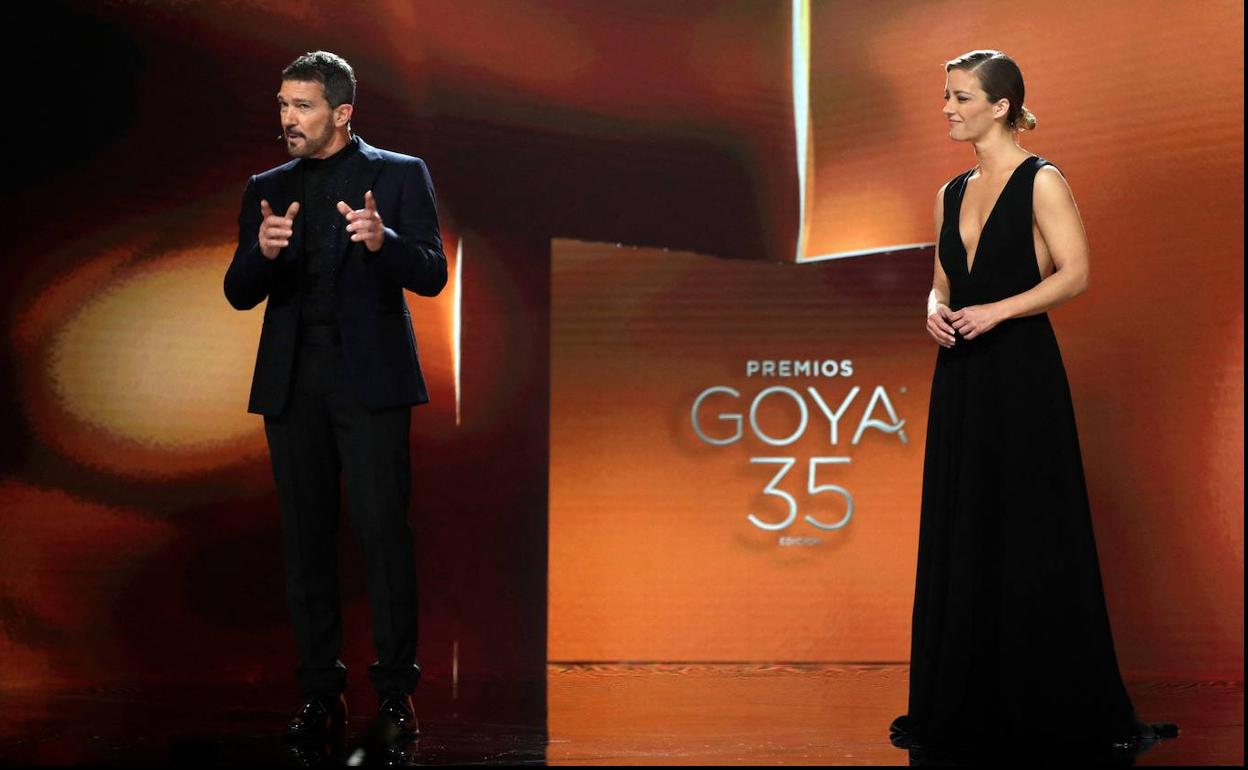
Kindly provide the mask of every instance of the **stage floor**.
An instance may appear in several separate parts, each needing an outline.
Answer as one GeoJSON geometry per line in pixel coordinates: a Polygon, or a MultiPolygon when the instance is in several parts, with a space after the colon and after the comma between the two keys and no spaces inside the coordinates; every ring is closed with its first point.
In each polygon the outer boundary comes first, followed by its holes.
{"type": "MultiPolygon", "coordinates": [[[[502,683],[473,687],[426,681],[416,702],[423,735],[413,744],[393,750],[385,759],[401,764],[784,764],[897,765],[944,759],[911,754],[889,745],[888,724],[905,709],[907,668],[903,666],[761,665],[549,665],[546,685],[547,721],[544,727],[540,715],[491,717],[490,703],[516,702],[502,683]]],[[[282,684],[184,689],[113,688],[63,693],[0,692],[0,764],[84,764],[306,765],[345,761],[363,738],[376,700],[366,689],[348,691],[353,711],[343,746],[288,746],[279,731],[295,704],[282,684]]],[[[1243,765],[1243,683],[1128,679],[1128,689],[1143,720],[1178,722],[1182,734],[1137,756],[1115,756],[1109,760],[1144,765],[1243,765]]],[[[1026,764],[1046,743],[1040,737],[1033,746],[982,760],[1002,764],[1026,764]]],[[[1095,758],[1068,756],[1072,764],[1095,758]]]]}

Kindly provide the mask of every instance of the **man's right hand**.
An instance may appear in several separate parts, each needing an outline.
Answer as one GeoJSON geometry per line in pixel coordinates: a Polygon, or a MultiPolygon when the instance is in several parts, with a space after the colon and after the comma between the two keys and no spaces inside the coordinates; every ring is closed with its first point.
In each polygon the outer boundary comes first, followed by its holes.
{"type": "Polygon", "coordinates": [[[949,322],[949,316],[952,312],[946,305],[937,303],[927,319],[927,331],[942,347],[951,348],[955,343],[955,331],[949,322]]]}
{"type": "Polygon", "coordinates": [[[299,210],[300,206],[299,202],[292,202],[283,217],[275,216],[267,200],[263,199],[259,202],[263,219],[259,231],[259,247],[262,254],[266,259],[272,260],[276,258],[282,249],[288,246],[293,233],[293,221],[299,210]]]}

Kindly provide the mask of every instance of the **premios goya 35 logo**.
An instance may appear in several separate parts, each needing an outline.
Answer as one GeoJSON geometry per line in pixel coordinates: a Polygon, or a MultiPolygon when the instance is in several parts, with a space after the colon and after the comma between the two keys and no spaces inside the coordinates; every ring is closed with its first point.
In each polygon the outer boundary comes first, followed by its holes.
{"type": "MultiPolygon", "coordinates": [[[[696,437],[710,446],[726,447],[744,439],[747,429],[759,441],[769,446],[784,447],[800,441],[814,422],[828,430],[828,447],[839,448],[850,426],[853,430],[845,450],[858,445],[867,431],[876,430],[891,435],[904,444],[909,441],[885,386],[876,384],[868,396],[860,385],[842,386],[853,374],[853,360],[814,359],[810,360],[747,360],[745,374],[750,379],[798,378],[823,380],[827,384],[809,385],[801,388],[778,385],[765,386],[749,397],[731,386],[714,386],[704,389],[693,402],[690,417],[696,437]],[[759,422],[759,409],[773,401],[795,417],[796,426],[789,435],[770,435],[759,422]]],[[[762,492],[782,499],[787,515],[773,521],[750,512],[746,517],[753,526],[766,531],[785,531],[801,517],[805,523],[825,532],[846,527],[854,515],[854,500],[851,490],[825,479],[838,465],[849,465],[853,459],[847,454],[805,457],[806,471],[805,499],[832,496],[845,509],[839,518],[829,519],[828,514],[803,513],[797,497],[789,491],[794,485],[788,476],[800,459],[793,456],[752,456],[749,463],[779,466],[777,471],[762,492]]],[[[784,540],[803,540],[783,537],[781,544],[816,544],[818,539],[789,543],[784,540]]],[[[821,503],[821,511],[830,507],[821,503]]]]}

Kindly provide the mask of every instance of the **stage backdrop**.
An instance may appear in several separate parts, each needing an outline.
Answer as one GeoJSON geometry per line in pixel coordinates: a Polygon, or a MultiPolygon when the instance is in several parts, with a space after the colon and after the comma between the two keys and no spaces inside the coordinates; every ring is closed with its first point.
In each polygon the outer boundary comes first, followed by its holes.
{"type": "Polygon", "coordinates": [[[940,109],[944,59],[973,48],[998,46],[1021,61],[1039,130],[1022,136],[1024,147],[1054,161],[1070,180],[1092,244],[1092,291],[1054,313],[1076,403],[1106,589],[1122,666],[1131,673],[1242,674],[1243,324],[1242,5],[1206,2],[1177,12],[1160,3],[881,3],[797,3],[793,15],[794,185],[802,226],[785,245],[799,265],[726,262],[702,255],[559,241],[553,250],[550,655],[553,660],[904,661],[908,656],[926,406],[936,348],[923,333],[923,304],[931,279],[932,252],[912,245],[933,240],[932,203],[940,184],[975,163],[969,147],[950,142],[940,109]]]}
{"type": "MultiPolygon", "coordinates": [[[[277,512],[259,418],[243,413],[261,312],[235,313],[220,294],[247,176],[285,161],[273,99],[281,68],[299,53],[322,46],[347,56],[361,79],[353,128],[372,144],[423,156],[433,173],[455,277],[439,299],[409,298],[434,401],[415,413],[412,432],[425,698],[464,714],[462,680],[507,681],[484,704],[497,716],[544,717],[543,664],[552,659],[905,660],[927,380],[935,350],[923,335],[933,194],[943,182],[974,163],[967,147],[948,142],[940,110],[944,60],[974,47],[1002,47],[1021,61],[1040,128],[1023,142],[1066,172],[1087,222],[1093,250],[1092,291],[1055,314],[1077,406],[1111,617],[1124,669],[1187,676],[1243,677],[1243,17],[1240,3],[926,2],[840,3],[493,0],[465,3],[276,3],[259,0],[226,4],[38,3],[6,10],[6,32],[40,42],[50,67],[28,66],[12,84],[26,130],[13,137],[0,202],[16,219],[5,240],[0,308],[0,686],[40,691],[99,683],[288,682],[293,650],[284,614],[277,512]],[[820,401],[840,415],[835,437],[820,401]]],[[[359,562],[344,532],[347,662],[357,680],[371,658],[359,562]]]]}

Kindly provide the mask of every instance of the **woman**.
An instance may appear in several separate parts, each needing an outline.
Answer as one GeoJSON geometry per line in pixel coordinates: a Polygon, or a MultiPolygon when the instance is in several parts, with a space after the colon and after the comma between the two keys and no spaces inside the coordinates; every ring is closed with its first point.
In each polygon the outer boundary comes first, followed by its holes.
{"type": "Polygon", "coordinates": [[[919,553],[913,620],[909,711],[893,723],[894,740],[899,746],[971,746],[1040,738],[1107,746],[1148,740],[1173,731],[1173,725],[1147,726],[1136,719],[1116,662],[1101,584],[1070,394],[1056,339],[1046,313],[1087,290],[1089,267],[1088,243],[1071,192],[1058,169],[1017,145],[1018,132],[1035,128],[1035,118],[1023,105],[1023,79],[1015,62],[998,51],[975,51],[948,62],[944,110],[953,140],[972,142],[979,164],[944,185],[934,201],[938,243],[926,328],[939,345],[931,398],[923,485],[919,553]]]}

